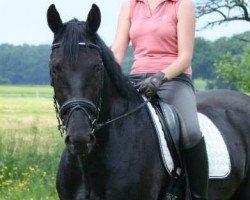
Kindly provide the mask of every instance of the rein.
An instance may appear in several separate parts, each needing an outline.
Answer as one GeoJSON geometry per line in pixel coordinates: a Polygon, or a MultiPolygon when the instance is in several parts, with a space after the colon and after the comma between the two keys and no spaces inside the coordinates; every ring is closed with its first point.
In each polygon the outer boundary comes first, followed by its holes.
{"type": "MultiPolygon", "coordinates": [[[[92,130],[91,132],[93,133],[97,130],[99,130],[104,127],[108,125],[126,117],[134,113],[139,110],[147,104],[150,100],[150,98],[149,98],[137,107],[113,119],[108,120],[104,122],[98,123],[97,123],[101,106],[102,99],[100,93],[99,96],[98,94],[97,105],[91,101],[85,98],[73,98],[66,101],[60,106],[54,94],[53,98],[54,100],[54,106],[56,113],[56,117],[58,121],[58,130],[60,131],[61,135],[62,136],[67,128],[69,120],[69,119],[74,111],[78,109],[82,110],[87,116],[90,122],[90,123],[92,130]],[[67,113],[68,114],[67,118],[65,121],[64,117],[67,113]]],[[[94,44],[90,43],[83,43],[82,42],[78,43],[79,48],[80,47],[91,48],[96,49],[102,56],[102,51],[100,47],[94,44]]],[[[102,63],[101,78],[102,82],[101,84],[100,91],[102,90],[104,77],[104,67],[102,63]]],[[[52,51],[57,48],[61,47],[61,43],[56,43],[52,45],[51,49],[52,51]]],[[[53,83],[53,76],[51,74],[52,83],[53,83]]],[[[53,84],[52,85],[55,90],[53,84]]]]}
{"type": "Polygon", "coordinates": [[[151,98],[149,98],[141,104],[139,106],[124,114],[115,118],[102,123],[96,124],[94,124],[96,130],[98,130],[109,124],[119,120],[128,116],[134,113],[139,110],[143,107],[149,102],[151,98]]]}

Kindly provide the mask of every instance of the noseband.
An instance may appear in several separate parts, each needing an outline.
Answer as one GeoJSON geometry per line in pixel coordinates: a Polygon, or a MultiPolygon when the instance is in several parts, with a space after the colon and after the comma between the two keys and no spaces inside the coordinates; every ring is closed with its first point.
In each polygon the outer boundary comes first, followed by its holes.
{"type": "Polygon", "coordinates": [[[67,127],[68,123],[69,120],[73,112],[74,111],[78,109],[81,110],[87,115],[93,130],[92,129],[92,133],[94,130],[93,126],[98,117],[98,110],[95,104],[85,98],[81,98],[77,99],[73,98],[75,99],[70,99],[65,102],[65,104],[64,102],[60,108],[59,113],[60,119],[63,119],[63,116],[67,113],[69,114],[65,123],[65,127],[67,127]]]}
{"type": "MultiPolygon", "coordinates": [[[[98,96],[97,99],[96,104],[91,101],[85,98],[74,98],[70,99],[65,102],[60,106],[59,105],[57,100],[54,94],[54,105],[58,122],[58,129],[62,136],[66,129],[67,129],[69,120],[73,112],[78,109],[78,110],[82,110],[88,117],[92,129],[92,133],[96,130],[98,130],[107,125],[123,118],[137,111],[146,105],[150,100],[151,99],[148,99],[137,107],[126,113],[122,115],[99,124],[97,124],[97,120],[98,120],[102,101],[101,94],[102,89],[104,80],[104,67],[102,63],[101,72],[101,83],[99,91],[100,91],[98,96]],[[64,117],[67,113],[68,114],[67,118],[65,121],[64,117]]],[[[78,43],[79,48],[80,47],[96,49],[100,54],[102,58],[102,52],[100,47],[94,44],[90,43],[81,43],[78,43]]],[[[60,47],[62,43],[56,43],[52,45],[51,49],[53,50],[60,47]]]]}

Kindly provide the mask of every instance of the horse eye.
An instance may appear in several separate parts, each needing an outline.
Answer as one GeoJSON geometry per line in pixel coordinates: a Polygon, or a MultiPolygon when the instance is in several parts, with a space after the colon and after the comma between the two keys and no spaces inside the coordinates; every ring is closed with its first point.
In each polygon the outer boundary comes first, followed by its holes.
{"type": "Polygon", "coordinates": [[[54,67],[51,65],[50,68],[50,72],[52,76],[56,75],[56,71],[54,67]]]}
{"type": "Polygon", "coordinates": [[[57,75],[61,70],[61,68],[59,64],[55,65],[52,65],[52,67],[51,71],[53,75],[57,75]]]}

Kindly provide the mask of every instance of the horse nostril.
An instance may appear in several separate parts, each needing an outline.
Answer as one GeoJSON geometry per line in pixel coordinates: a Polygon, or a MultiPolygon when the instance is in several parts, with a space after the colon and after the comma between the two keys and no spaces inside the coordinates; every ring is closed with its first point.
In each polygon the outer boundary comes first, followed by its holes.
{"type": "Polygon", "coordinates": [[[91,133],[90,135],[90,139],[88,143],[87,142],[88,155],[92,150],[93,148],[96,143],[96,139],[95,135],[91,133]]]}
{"type": "Polygon", "coordinates": [[[96,138],[94,134],[92,133],[91,132],[90,137],[89,143],[92,143],[90,144],[95,145],[96,142],[96,138]]]}
{"type": "Polygon", "coordinates": [[[73,155],[75,152],[75,147],[72,142],[69,135],[67,135],[65,139],[65,143],[68,148],[68,149],[73,155]]]}
{"type": "Polygon", "coordinates": [[[67,135],[65,138],[65,143],[68,148],[69,151],[73,154],[82,154],[86,155],[90,153],[92,151],[93,147],[94,146],[96,142],[96,138],[94,134],[89,134],[89,136],[88,137],[84,139],[85,138],[78,138],[76,141],[76,137],[75,137],[71,135],[67,135]],[[81,140],[82,139],[84,140],[81,140]]]}
{"type": "Polygon", "coordinates": [[[65,138],[65,142],[68,146],[68,144],[72,143],[70,139],[70,136],[68,134],[65,138]]]}

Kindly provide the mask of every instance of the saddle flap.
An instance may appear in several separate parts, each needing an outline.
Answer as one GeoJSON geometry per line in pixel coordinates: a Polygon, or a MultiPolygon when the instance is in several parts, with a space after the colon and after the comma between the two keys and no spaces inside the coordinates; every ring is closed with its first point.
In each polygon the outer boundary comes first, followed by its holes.
{"type": "Polygon", "coordinates": [[[166,123],[166,124],[172,139],[175,145],[175,147],[179,149],[180,145],[180,126],[177,114],[175,110],[174,111],[174,107],[160,100],[158,102],[159,104],[164,117],[163,121],[164,119],[166,123]]]}

